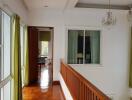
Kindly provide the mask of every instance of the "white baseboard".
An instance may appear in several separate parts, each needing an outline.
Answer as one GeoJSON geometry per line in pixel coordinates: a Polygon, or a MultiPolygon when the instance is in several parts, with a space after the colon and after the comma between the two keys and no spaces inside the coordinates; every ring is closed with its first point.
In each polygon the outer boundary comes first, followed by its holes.
{"type": "Polygon", "coordinates": [[[66,99],[67,100],[73,100],[72,96],[71,96],[70,92],[67,87],[63,79],[63,78],[59,72],[59,76],[60,84],[61,86],[66,99]]]}

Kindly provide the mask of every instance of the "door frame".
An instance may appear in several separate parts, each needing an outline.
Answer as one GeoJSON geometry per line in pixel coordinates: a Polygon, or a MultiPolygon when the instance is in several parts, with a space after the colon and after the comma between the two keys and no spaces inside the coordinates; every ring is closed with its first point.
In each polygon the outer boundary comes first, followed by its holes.
{"type": "Polygon", "coordinates": [[[51,34],[52,38],[52,52],[51,65],[51,75],[52,73],[51,77],[51,81],[53,86],[53,69],[54,63],[53,65],[54,61],[54,27],[44,26],[31,26],[29,27],[42,28],[49,28],[51,31],[52,36],[51,34]]]}

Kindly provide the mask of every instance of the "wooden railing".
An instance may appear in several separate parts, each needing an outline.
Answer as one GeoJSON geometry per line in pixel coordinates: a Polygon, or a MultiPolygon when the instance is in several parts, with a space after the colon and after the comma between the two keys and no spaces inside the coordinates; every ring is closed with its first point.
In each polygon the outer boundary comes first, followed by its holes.
{"type": "Polygon", "coordinates": [[[61,69],[60,71],[63,78],[72,96],[74,100],[109,100],[111,99],[107,96],[93,85],[92,83],[87,80],[81,75],[71,67],[65,63],[61,60],[61,69]]]}

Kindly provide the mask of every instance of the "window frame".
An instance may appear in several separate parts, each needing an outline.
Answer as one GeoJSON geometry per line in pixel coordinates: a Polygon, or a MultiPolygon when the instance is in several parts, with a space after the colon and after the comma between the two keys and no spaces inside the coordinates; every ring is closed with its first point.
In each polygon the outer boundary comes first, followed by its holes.
{"type": "MultiPolygon", "coordinates": [[[[84,59],[83,61],[83,64],[69,64],[72,65],[86,65],[95,66],[99,67],[102,66],[102,38],[103,40],[102,33],[102,28],[101,27],[97,27],[83,26],[65,26],[65,38],[66,36],[65,43],[65,57],[66,63],[68,63],[67,59],[68,61],[68,31],[71,30],[83,30],[85,34],[86,29],[87,30],[100,31],[100,63],[98,64],[93,64],[91,63],[92,64],[88,64],[84,63],[84,59]]],[[[84,47],[83,49],[85,49],[84,47]]],[[[84,55],[83,54],[83,56],[84,56],[84,55]]]]}
{"type": "MultiPolygon", "coordinates": [[[[11,78],[12,68],[12,62],[11,61],[12,57],[11,59],[12,55],[12,51],[11,53],[12,49],[12,43],[11,45],[12,41],[11,38],[12,40],[12,36],[11,23],[11,16],[9,14],[2,10],[2,12],[9,16],[10,18],[10,73],[5,79],[9,77],[10,76],[11,78]]],[[[3,36],[3,63],[4,65],[4,34],[3,36]]],[[[4,68],[3,70],[3,75],[4,75],[4,68]]],[[[4,27],[2,27],[2,31],[3,29],[4,30],[4,27]]],[[[3,21],[3,23],[4,23],[4,22],[3,21]]],[[[5,66],[3,66],[3,67],[4,67],[5,66]]],[[[3,78],[3,80],[4,80],[4,79],[3,78]]],[[[3,31],[3,32],[4,32],[4,31],[3,31]]],[[[3,76],[3,77],[4,77],[4,76],[3,76]]]]}
{"type": "MultiPolygon", "coordinates": [[[[3,40],[2,27],[2,12],[0,8],[0,21],[1,27],[0,28],[1,40],[0,38],[1,42],[0,47],[1,51],[0,49],[1,56],[0,61],[1,59],[0,63],[1,61],[0,68],[0,84],[2,80],[2,72],[3,68],[2,70],[3,62],[3,40]]],[[[0,92],[0,94],[1,94],[1,93],[0,92]]]]}
{"type": "Polygon", "coordinates": [[[11,41],[12,43],[12,38],[11,37],[12,37],[11,22],[11,15],[9,14],[5,11],[1,9],[0,10],[0,20],[1,28],[0,26],[1,38],[1,45],[0,43],[1,49],[1,56],[2,60],[1,58],[0,72],[0,100],[1,98],[1,89],[4,88],[5,85],[9,83],[7,82],[10,82],[10,99],[11,97],[11,87],[12,73],[11,75],[12,71],[12,64],[11,60],[12,54],[12,49],[11,48],[12,46],[11,41]],[[4,26],[3,17],[3,13],[7,14],[10,18],[10,74],[5,78],[4,77],[4,64],[3,66],[4,62],[4,34],[3,36],[4,32],[3,34],[4,27],[2,26],[4,26]]]}

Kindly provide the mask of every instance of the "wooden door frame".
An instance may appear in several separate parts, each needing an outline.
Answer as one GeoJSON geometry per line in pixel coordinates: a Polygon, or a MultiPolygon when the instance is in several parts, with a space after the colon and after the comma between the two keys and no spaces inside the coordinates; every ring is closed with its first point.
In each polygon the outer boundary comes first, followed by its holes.
{"type": "Polygon", "coordinates": [[[51,69],[52,75],[52,86],[53,84],[53,67],[54,55],[54,27],[51,29],[52,31],[51,35],[52,33],[52,71],[51,69]]]}
{"type": "Polygon", "coordinates": [[[51,32],[52,36],[51,34],[52,38],[52,59],[51,57],[52,63],[51,62],[52,65],[51,72],[52,76],[51,77],[52,81],[51,79],[52,83],[53,86],[53,69],[54,63],[53,65],[54,59],[54,27],[42,26],[29,26],[29,27],[42,28],[47,28],[51,29],[51,32]]]}

